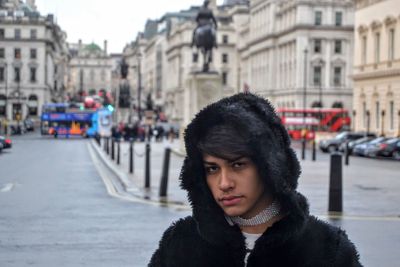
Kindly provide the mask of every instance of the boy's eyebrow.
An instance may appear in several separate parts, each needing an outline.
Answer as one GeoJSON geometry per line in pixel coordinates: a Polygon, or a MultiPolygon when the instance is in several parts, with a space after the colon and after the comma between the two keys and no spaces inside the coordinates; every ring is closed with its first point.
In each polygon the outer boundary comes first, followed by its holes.
{"type": "MultiPolygon", "coordinates": [[[[227,159],[228,163],[232,163],[240,159],[245,158],[245,156],[239,156],[233,159],[228,160],[227,159]]],[[[213,162],[204,161],[202,162],[206,165],[217,165],[217,163],[213,162]]]]}

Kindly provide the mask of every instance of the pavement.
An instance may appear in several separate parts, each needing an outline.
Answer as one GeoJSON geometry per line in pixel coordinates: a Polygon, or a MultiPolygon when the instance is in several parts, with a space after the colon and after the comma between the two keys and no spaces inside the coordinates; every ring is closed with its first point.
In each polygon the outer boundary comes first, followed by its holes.
{"type": "MultiPolygon", "coordinates": [[[[328,212],[330,155],[317,151],[317,161],[311,161],[311,150],[306,150],[306,160],[301,160],[302,172],[300,177],[298,190],[307,197],[310,203],[310,209],[311,213],[321,217],[329,216],[333,218],[339,216],[381,218],[400,220],[400,205],[395,204],[400,202],[400,181],[399,176],[400,162],[389,160],[384,160],[355,157],[350,157],[350,164],[347,166],[343,164],[343,214],[333,214],[328,212]]],[[[172,142],[165,140],[161,142],[150,142],[150,188],[145,188],[145,142],[135,142],[133,146],[134,156],[134,174],[129,173],[129,142],[120,142],[120,165],[116,164],[117,147],[115,144],[115,161],[105,152],[104,143],[100,146],[92,140],[91,145],[103,161],[122,183],[127,191],[136,197],[155,203],[173,205],[185,209],[189,209],[189,204],[186,197],[186,192],[179,187],[179,173],[185,156],[180,150],[179,139],[172,142]],[[171,148],[171,155],[168,184],[168,194],[166,198],[159,197],[161,174],[164,156],[164,152],[167,147],[171,148]]],[[[295,143],[293,146],[300,160],[300,145],[295,143]]],[[[111,144],[109,150],[111,155],[111,144]]]]}

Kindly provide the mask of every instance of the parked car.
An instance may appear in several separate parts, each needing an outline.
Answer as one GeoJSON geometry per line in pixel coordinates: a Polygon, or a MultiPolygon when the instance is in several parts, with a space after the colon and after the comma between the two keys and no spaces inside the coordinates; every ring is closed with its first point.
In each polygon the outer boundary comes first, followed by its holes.
{"type": "Polygon", "coordinates": [[[385,141],[380,144],[379,145],[376,152],[376,156],[388,157],[392,157],[397,160],[400,160],[400,138],[392,138],[385,141]]]}
{"type": "Polygon", "coordinates": [[[361,156],[368,156],[368,153],[372,153],[372,152],[375,148],[375,146],[387,140],[389,138],[383,137],[379,137],[367,142],[363,143],[355,146],[353,150],[353,154],[361,156]]]}
{"type": "Polygon", "coordinates": [[[340,145],[345,142],[350,141],[356,140],[366,136],[375,136],[375,134],[358,132],[359,133],[351,132],[342,132],[337,135],[333,139],[321,140],[319,144],[319,148],[324,152],[331,152],[336,151],[338,150],[340,145]]]}
{"type": "Polygon", "coordinates": [[[363,138],[357,139],[352,141],[344,142],[339,146],[339,151],[344,152],[346,151],[346,144],[348,144],[348,153],[351,155],[355,146],[361,144],[368,142],[374,139],[376,137],[369,136],[365,136],[367,137],[361,137],[363,138]]]}
{"type": "Polygon", "coordinates": [[[0,142],[2,145],[4,149],[8,149],[12,147],[12,143],[11,139],[7,138],[3,137],[5,136],[0,136],[0,142]]]}

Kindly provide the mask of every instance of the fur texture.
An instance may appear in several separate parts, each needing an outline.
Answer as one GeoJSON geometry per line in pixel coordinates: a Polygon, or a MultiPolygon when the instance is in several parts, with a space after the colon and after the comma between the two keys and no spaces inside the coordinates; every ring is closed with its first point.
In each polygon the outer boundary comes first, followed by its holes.
{"type": "Polygon", "coordinates": [[[296,191],[300,170],[300,165],[294,152],[290,147],[290,139],[285,129],[270,103],[262,98],[252,94],[237,94],[214,103],[201,110],[185,130],[185,143],[187,154],[180,175],[181,187],[186,190],[193,212],[192,216],[179,220],[166,230],[160,242],[159,248],[153,255],[149,266],[231,266],[244,266],[245,250],[244,238],[239,228],[228,224],[221,209],[214,200],[206,183],[201,154],[197,147],[197,143],[212,126],[222,123],[228,123],[244,132],[244,136],[248,136],[248,143],[256,155],[252,159],[255,163],[266,187],[280,203],[282,212],[287,215],[266,231],[256,242],[255,247],[248,259],[248,266],[360,266],[357,251],[344,232],[338,228],[329,225],[309,215],[307,199],[296,191]]]}

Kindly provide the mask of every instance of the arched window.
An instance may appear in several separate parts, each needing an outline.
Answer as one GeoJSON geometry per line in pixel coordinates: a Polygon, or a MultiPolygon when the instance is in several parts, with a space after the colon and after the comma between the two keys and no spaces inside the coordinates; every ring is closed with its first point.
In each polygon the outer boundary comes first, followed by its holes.
{"type": "Polygon", "coordinates": [[[38,114],[38,99],[37,95],[31,94],[28,98],[28,112],[30,116],[37,116],[38,114]]]}

